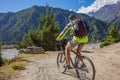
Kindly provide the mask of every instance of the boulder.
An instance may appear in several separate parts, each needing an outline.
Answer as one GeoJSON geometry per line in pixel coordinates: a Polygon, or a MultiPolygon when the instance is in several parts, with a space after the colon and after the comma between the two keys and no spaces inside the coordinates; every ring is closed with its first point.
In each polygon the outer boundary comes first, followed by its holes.
{"type": "Polygon", "coordinates": [[[45,53],[45,52],[44,48],[40,47],[31,46],[27,47],[26,51],[25,49],[24,52],[25,53],[32,54],[39,53],[37,54],[41,53],[45,53]]]}

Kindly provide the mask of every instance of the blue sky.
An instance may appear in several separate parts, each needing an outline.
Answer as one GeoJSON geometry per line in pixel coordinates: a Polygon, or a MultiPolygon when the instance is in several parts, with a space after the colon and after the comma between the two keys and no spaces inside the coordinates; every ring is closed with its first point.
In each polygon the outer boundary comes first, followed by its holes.
{"type": "Polygon", "coordinates": [[[0,13],[13,12],[17,12],[17,11],[31,7],[34,5],[43,6],[45,6],[47,2],[49,5],[49,6],[54,7],[65,9],[77,11],[81,6],[85,6],[86,7],[92,4],[95,0],[1,0],[0,3],[0,7],[1,5],[0,9],[0,13]]]}
{"type": "Polygon", "coordinates": [[[49,4],[50,7],[52,7],[64,9],[70,10],[74,11],[78,13],[83,13],[94,12],[98,10],[105,5],[117,3],[117,1],[120,1],[120,0],[1,0],[0,3],[0,13],[15,12],[28,8],[29,8],[35,5],[40,6],[46,6],[46,3],[49,4]]]}

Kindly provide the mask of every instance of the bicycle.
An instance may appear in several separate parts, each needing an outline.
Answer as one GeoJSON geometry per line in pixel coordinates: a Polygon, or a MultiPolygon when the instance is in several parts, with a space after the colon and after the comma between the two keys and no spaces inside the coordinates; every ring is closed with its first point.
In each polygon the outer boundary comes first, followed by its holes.
{"type": "MultiPolygon", "coordinates": [[[[70,55],[70,61],[73,67],[73,69],[75,69],[77,76],[79,80],[94,80],[95,78],[95,68],[93,63],[91,59],[86,56],[80,56],[77,54],[78,53],[73,50],[71,50],[71,53],[74,53],[76,56],[74,62],[73,61],[73,60],[70,55]],[[81,65],[80,61],[81,59],[84,63],[85,67],[84,66],[85,70],[81,70],[83,69],[78,67],[81,65]]],[[[57,58],[57,66],[60,73],[66,73],[64,72],[68,69],[63,66],[66,64],[65,50],[64,52],[67,41],[62,40],[61,42],[60,40],[61,48],[61,52],[58,53],[57,58]]]]}

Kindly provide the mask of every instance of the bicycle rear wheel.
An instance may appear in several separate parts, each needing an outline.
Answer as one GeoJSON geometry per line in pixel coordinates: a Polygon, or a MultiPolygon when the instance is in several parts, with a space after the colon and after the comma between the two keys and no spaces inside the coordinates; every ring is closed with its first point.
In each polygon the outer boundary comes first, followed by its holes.
{"type": "MultiPolygon", "coordinates": [[[[77,75],[79,75],[80,79],[81,80],[94,80],[95,78],[95,68],[93,63],[91,59],[86,56],[82,56],[77,59],[75,60],[77,60],[77,64],[78,70],[77,75]],[[80,59],[81,61],[81,58],[84,63],[85,64],[84,69],[78,67],[81,66],[80,59]]],[[[76,58],[77,58],[77,57],[76,56],[76,58]]]]}
{"type": "Polygon", "coordinates": [[[65,63],[66,65],[66,60],[65,53],[64,52],[60,52],[59,54],[58,52],[57,61],[57,66],[60,73],[64,73],[66,70],[66,68],[64,68],[65,63]]]}

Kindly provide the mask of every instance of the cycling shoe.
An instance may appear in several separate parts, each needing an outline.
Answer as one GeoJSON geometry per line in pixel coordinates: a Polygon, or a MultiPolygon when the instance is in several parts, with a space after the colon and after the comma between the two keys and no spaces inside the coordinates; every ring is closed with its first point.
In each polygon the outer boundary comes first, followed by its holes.
{"type": "Polygon", "coordinates": [[[64,68],[68,69],[72,69],[73,68],[69,65],[65,64],[64,67],[64,68]]]}

